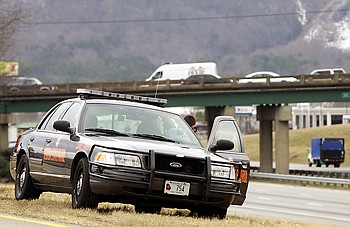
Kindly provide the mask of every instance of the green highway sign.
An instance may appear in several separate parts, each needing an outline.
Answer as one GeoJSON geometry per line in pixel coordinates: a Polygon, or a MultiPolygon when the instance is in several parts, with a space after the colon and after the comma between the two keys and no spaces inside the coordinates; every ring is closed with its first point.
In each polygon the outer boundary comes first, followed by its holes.
{"type": "Polygon", "coordinates": [[[342,94],[342,98],[350,98],[350,92],[343,92],[342,94]]]}

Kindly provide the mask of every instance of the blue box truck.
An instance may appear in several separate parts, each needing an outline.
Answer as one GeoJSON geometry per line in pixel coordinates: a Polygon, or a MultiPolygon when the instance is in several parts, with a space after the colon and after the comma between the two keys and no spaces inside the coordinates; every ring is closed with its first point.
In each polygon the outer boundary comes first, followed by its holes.
{"type": "Polygon", "coordinates": [[[327,168],[331,163],[335,167],[339,167],[341,163],[345,162],[344,161],[345,153],[345,144],[344,138],[312,138],[311,141],[311,150],[309,151],[308,158],[308,163],[310,167],[314,164],[318,167],[320,167],[324,164],[327,168]]]}

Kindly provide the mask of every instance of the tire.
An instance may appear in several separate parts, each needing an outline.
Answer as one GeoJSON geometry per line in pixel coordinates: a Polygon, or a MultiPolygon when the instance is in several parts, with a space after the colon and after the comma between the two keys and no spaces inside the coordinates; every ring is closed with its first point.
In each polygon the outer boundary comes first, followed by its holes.
{"type": "Polygon", "coordinates": [[[318,159],[316,162],[316,167],[321,167],[321,163],[318,159]]]}
{"type": "Polygon", "coordinates": [[[16,168],[15,190],[15,196],[16,200],[24,200],[22,199],[30,200],[34,200],[39,198],[41,194],[41,191],[37,190],[34,186],[31,177],[29,173],[29,164],[26,155],[22,155],[18,164],[16,168]]]}
{"type": "Polygon", "coordinates": [[[73,182],[72,201],[72,207],[73,209],[82,208],[97,208],[99,202],[98,199],[98,195],[92,192],[90,186],[89,181],[88,162],[86,158],[81,158],[83,159],[80,159],[76,167],[74,174],[73,182]]]}
{"type": "Polygon", "coordinates": [[[309,159],[308,161],[308,166],[311,167],[312,167],[312,163],[309,159]]]}
{"type": "Polygon", "coordinates": [[[147,213],[156,214],[160,214],[160,212],[162,208],[160,207],[154,206],[156,207],[151,206],[137,205],[135,205],[135,212],[138,213],[147,213]]]}
{"type": "Polygon", "coordinates": [[[335,163],[334,166],[335,168],[339,168],[340,167],[340,163],[335,163]]]}

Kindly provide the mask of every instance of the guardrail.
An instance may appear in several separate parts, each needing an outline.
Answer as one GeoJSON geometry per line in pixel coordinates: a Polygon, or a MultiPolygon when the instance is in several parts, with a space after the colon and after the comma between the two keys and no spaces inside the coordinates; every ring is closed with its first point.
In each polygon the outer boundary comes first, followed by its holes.
{"type": "Polygon", "coordinates": [[[308,184],[311,183],[329,186],[332,186],[330,185],[345,187],[345,186],[350,187],[350,181],[349,179],[329,178],[324,177],[304,176],[290,175],[282,174],[268,173],[254,172],[250,172],[250,177],[253,179],[266,179],[273,180],[299,182],[304,184],[304,183],[308,184]]]}
{"type": "MultiPolygon", "coordinates": [[[[294,169],[290,169],[289,171],[289,175],[294,175],[305,176],[316,177],[331,178],[346,179],[350,179],[350,172],[342,172],[336,171],[338,172],[332,171],[312,170],[294,169]]],[[[251,172],[259,172],[260,168],[257,166],[251,166],[250,169],[251,172]]],[[[275,173],[275,169],[273,169],[273,173],[275,173]]]]}

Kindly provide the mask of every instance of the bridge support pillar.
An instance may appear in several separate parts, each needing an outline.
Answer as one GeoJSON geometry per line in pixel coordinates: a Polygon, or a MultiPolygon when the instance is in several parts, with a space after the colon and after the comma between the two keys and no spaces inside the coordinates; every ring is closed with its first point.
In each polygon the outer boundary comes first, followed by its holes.
{"type": "Polygon", "coordinates": [[[260,137],[259,141],[260,157],[260,170],[261,172],[272,173],[273,171],[273,154],[272,143],[273,139],[272,134],[272,121],[275,119],[272,117],[274,114],[274,107],[268,106],[258,106],[257,109],[257,120],[259,120],[260,128],[260,137]]]}
{"type": "Polygon", "coordinates": [[[276,151],[275,155],[276,163],[276,173],[285,174],[289,174],[289,122],[292,118],[292,108],[289,106],[278,106],[280,107],[276,107],[275,116],[275,147],[276,151]]]}
{"type": "Polygon", "coordinates": [[[260,149],[260,172],[273,172],[273,152],[272,143],[273,139],[272,132],[273,132],[272,121],[275,121],[275,149],[276,173],[289,174],[289,130],[288,123],[292,118],[292,111],[291,107],[287,106],[257,106],[257,118],[260,122],[260,139],[259,143],[260,149]]]}
{"type": "Polygon", "coordinates": [[[8,149],[8,126],[11,120],[11,115],[9,114],[0,114],[0,151],[7,149],[8,149]]]}

